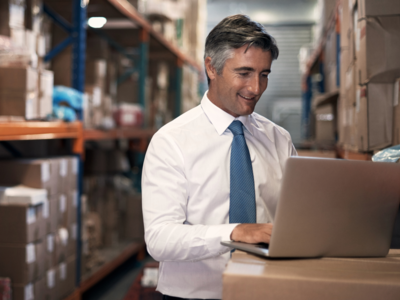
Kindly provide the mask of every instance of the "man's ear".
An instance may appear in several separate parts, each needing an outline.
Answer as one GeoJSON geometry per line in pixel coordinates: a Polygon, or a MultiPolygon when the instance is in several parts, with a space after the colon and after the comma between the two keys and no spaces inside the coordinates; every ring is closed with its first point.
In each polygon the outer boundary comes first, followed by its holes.
{"type": "Polygon", "coordinates": [[[211,57],[206,57],[205,61],[205,65],[207,74],[210,79],[210,80],[214,80],[216,78],[217,74],[216,70],[211,64],[211,57]]]}

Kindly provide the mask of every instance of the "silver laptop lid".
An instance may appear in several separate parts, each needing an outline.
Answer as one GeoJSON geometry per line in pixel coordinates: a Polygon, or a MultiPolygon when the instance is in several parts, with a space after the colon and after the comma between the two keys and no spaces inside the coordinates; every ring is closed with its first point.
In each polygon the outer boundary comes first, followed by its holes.
{"type": "Polygon", "coordinates": [[[392,163],[384,163],[330,159],[291,157],[287,161],[269,249],[269,257],[316,257],[320,256],[353,257],[384,256],[388,254],[395,217],[399,207],[400,185],[400,165],[392,163]]]}

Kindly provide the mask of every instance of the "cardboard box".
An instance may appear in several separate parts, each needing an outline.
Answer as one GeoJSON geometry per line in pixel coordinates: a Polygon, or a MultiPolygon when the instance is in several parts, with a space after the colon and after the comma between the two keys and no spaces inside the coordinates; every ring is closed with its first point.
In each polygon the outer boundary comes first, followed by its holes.
{"type": "Polygon", "coordinates": [[[392,83],[387,84],[383,83],[369,83],[368,86],[357,87],[356,106],[357,141],[358,151],[364,151],[379,150],[392,144],[393,130],[393,100],[394,84],[392,83]]]}
{"type": "Polygon", "coordinates": [[[57,229],[58,221],[59,198],[59,196],[58,195],[53,195],[49,197],[49,202],[48,200],[49,206],[49,217],[46,222],[46,234],[55,233],[57,229]]]}
{"type": "Polygon", "coordinates": [[[24,27],[25,0],[16,1],[6,0],[2,0],[0,3],[0,35],[10,36],[10,28],[19,28],[23,29],[24,27]]]}
{"type": "MultiPolygon", "coordinates": [[[[28,244],[42,239],[45,237],[46,229],[46,222],[48,218],[44,218],[43,212],[44,204],[34,206],[26,204],[2,204],[0,207],[0,243],[19,244],[28,244]]],[[[48,216],[48,210],[45,214],[48,216]]]]}
{"type": "Polygon", "coordinates": [[[0,244],[0,276],[10,277],[12,284],[20,284],[24,285],[35,281],[41,278],[45,274],[44,265],[45,267],[44,258],[45,254],[44,243],[40,241],[24,245],[12,244],[0,244]]]}
{"type": "Polygon", "coordinates": [[[355,107],[353,103],[344,97],[340,97],[339,101],[338,110],[338,126],[339,144],[346,150],[357,151],[356,140],[355,112],[355,107]]]}
{"type": "Polygon", "coordinates": [[[36,119],[38,117],[37,110],[38,101],[37,98],[37,94],[34,92],[8,92],[4,90],[0,92],[0,115],[7,116],[19,116],[24,118],[28,120],[36,119]]]}
{"type": "Polygon", "coordinates": [[[336,140],[335,139],[335,129],[334,110],[332,105],[327,105],[320,107],[316,108],[315,112],[316,118],[316,135],[315,139],[317,143],[322,144],[335,144],[336,140]]]}
{"type": "Polygon", "coordinates": [[[56,272],[56,276],[57,298],[59,299],[63,299],[69,295],[73,292],[75,288],[76,276],[76,256],[71,256],[65,260],[65,262],[60,263],[57,268],[56,272]]]}
{"type": "Polygon", "coordinates": [[[377,17],[360,20],[357,25],[356,43],[357,71],[357,83],[361,85],[371,82],[376,82],[383,83],[394,82],[400,75],[400,57],[398,49],[400,49],[400,16],[389,16],[387,17],[377,17]]]}
{"type": "Polygon", "coordinates": [[[86,71],[85,84],[92,86],[95,86],[100,87],[103,93],[105,88],[107,71],[107,61],[103,59],[94,60],[91,58],[87,60],[86,65],[86,71]]]}
{"type": "Polygon", "coordinates": [[[56,169],[53,161],[46,159],[21,159],[19,160],[0,160],[0,169],[5,171],[0,173],[0,185],[5,185],[9,186],[21,184],[33,188],[46,189],[49,197],[57,193],[57,186],[56,182],[57,176],[55,176],[56,169]]]}
{"type": "Polygon", "coordinates": [[[47,234],[44,240],[46,257],[45,255],[45,269],[48,270],[56,266],[57,262],[56,255],[56,234],[52,233],[48,233],[50,234],[47,234]]]}
{"type": "MultiPolygon", "coordinates": [[[[340,85],[340,99],[338,111],[338,116],[341,118],[338,120],[339,136],[339,144],[343,146],[344,149],[354,151],[358,151],[356,140],[357,142],[356,136],[357,132],[356,115],[356,82],[355,65],[353,62],[347,69],[341,68],[340,85]]],[[[348,51],[343,51],[344,58],[347,55],[348,51]]]]}
{"type": "Polygon", "coordinates": [[[50,269],[46,272],[45,281],[45,294],[46,300],[57,300],[64,299],[72,293],[75,288],[75,280],[76,260],[74,255],[70,257],[65,259],[50,269]]]}
{"type": "Polygon", "coordinates": [[[0,66],[0,89],[14,90],[21,91],[36,91],[37,89],[38,74],[36,70],[30,67],[22,67],[0,66]]]}
{"type": "Polygon", "coordinates": [[[38,299],[45,299],[47,300],[45,293],[45,277],[44,277],[34,282],[25,285],[13,284],[12,287],[12,292],[13,300],[24,300],[31,299],[35,300],[38,299]]]}
{"type": "Polygon", "coordinates": [[[40,70],[38,76],[38,83],[39,97],[51,97],[51,99],[53,95],[54,81],[54,75],[52,71],[46,70],[40,70]]]}
{"type": "Polygon", "coordinates": [[[67,157],[62,157],[55,159],[58,166],[57,178],[58,186],[58,192],[66,194],[77,189],[77,183],[78,165],[78,161],[76,157],[66,156],[67,157]]]}
{"type": "Polygon", "coordinates": [[[53,110],[53,100],[51,96],[43,96],[38,99],[38,108],[37,117],[41,119],[43,119],[47,117],[52,114],[53,110]]]}
{"type": "Polygon", "coordinates": [[[26,0],[25,19],[25,27],[30,30],[34,31],[36,33],[40,33],[40,32],[42,28],[42,23],[43,17],[41,9],[43,2],[42,0],[26,0]]]}
{"type": "Polygon", "coordinates": [[[400,144],[400,93],[400,79],[399,77],[394,84],[394,99],[393,106],[394,104],[393,125],[393,136],[392,145],[396,145],[400,144]]]}
{"type": "Polygon", "coordinates": [[[50,269],[46,272],[45,281],[45,290],[46,300],[58,300],[58,293],[56,283],[57,270],[55,266],[54,267],[50,269]]]}
{"type": "Polygon", "coordinates": [[[380,1],[372,0],[357,0],[358,4],[359,18],[373,17],[382,16],[396,15],[400,15],[400,2],[391,0],[378,0],[380,1]]]}
{"type": "Polygon", "coordinates": [[[287,259],[281,260],[264,259],[239,251],[234,252],[223,274],[223,300],[247,299],[264,299],[269,300],[298,299],[311,300],[322,299],[326,300],[341,299],[375,299],[396,300],[400,294],[400,250],[391,250],[386,258],[348,258],[287,259]]]}
{"type": "Polygon", "coordinates": [[[78,198],[78,194],[77,190],[71,190],[71,192],[67,194],[67,202],[68,200],[67,207],[68,211],[67,212],[68,219],[67,220],[67,224],[73,224],[77,222],[77,210],[78,198]]]}

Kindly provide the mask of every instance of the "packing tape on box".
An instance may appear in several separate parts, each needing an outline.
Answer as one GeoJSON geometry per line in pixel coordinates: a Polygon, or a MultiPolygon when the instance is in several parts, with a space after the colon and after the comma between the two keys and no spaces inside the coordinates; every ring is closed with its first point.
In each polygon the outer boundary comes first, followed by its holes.
{"type": "Polygon", "coordinates": [[[76,158],[72,158],[72,171],[74,175],[77,175],[78,173],[78,159],[76,158]]]}
{"type": "Polygon", "coordinates": [[[26,214],[26,223],[29,224],[33,224],[36,220],[36,212],[35,207],[29,207],[26,212],[27,216],[26,214]]]}
{"type": "Polygon", "coordinates": [[[25,286],[24,291],[24,300],[34,300],[34,288],[33,284],[29,284],[25,286]]]}
{"type": "Polygon", "coordinates": [[[62,245],[67,246],[68,242],[69,234],[68,235],[68,230],[64,228],[60,228],[58,232],[59,237],[62,244],[62,245]]]}
{"type": "Polygon", "coordinates": [[[68,161],[65,159],[61,159],[60,162],[60,176],[62,177],[66,177],[68,172],[68,161]]]}
{"type": "Polygon", "coordinates": [[[35,262],[36,260],[35,245],[32,243],[26,245],[26,263],[30,264],[31,263],[35,262]]]}
{"type": "Polygon", "coordinates": [[[45,162],[41,164],[41,179],[43,183],[48,181],[50,178],[50,166],[48,162],[45,162]]]}
{"type": "Polygon", "coordinates": [[[73,207],[77,208],[75,207],[77,207],[78,199],[78,194],[76,190],[75,189],[72,193],[72,203],[73,207]]]}
{"type": "Polygon", "coordinates": [[[50,210],[49,206],[49,202],[47,199],[43,201],[43,214],[42,212],[43,218],[47,219],[49,216],[50,215],[49,210],[50,210]]]}
{"type": "Polygon", "coordinates": [[[62,194],[61,193],[59,200],[59,210],[62,214],[63,213],[66,211],[66,196],[62,194]]]}
{"type": "Polygon", "coordinates": [[[53,269],[49,270],[48,269],[46,276],[47,274],[47,286],[50,290],[51,289],[55,286],[55,270],[53,269]]]}
{"type": "Polygon", "coordinates": [[[71,224],[71,238],[74,240],[78,239],[77,238],[77,225],[78,224],[75,223],[71,224]]]}
{"type": "Polygon", "coordinates": [[[60,280],[65,280],[67,277],[67,267],[66,263],[62,263],[59,265],[60,275],[60,280]]]}
{"type": "Polygon", "coordinates": [[[52,234],[48,234],[47,237],[47,250],[49,253],[53,253],[54,249],[54,235],[52,234]]]}

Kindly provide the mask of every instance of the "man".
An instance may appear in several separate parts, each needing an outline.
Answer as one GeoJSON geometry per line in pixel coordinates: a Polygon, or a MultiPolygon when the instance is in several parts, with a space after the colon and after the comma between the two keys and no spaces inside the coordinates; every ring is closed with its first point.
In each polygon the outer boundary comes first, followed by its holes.
{"type": "Polygon", "coordinates": [[[261,116],[253,112],[256,104],[267,87],[272,61],[278,57],[278,49],[273,38],[267,34],[262,26],[243,15],[234,15],[221,21],[208,35],[205,48],[205,64],[210,88],[203,97],[201,104],[163,127],[154,135],[146,155],[142,181],[145,237],[149,253],[160,263],[158,290],[165,295],[163,299],[222,299],[222,273],[230,256],[230,249],[221,245],[220,241],[231,240],[253,243],[263,242],[268,243],[270,239],[284,165],[287,158],[296,154],[288,132],[261,116]]]}

